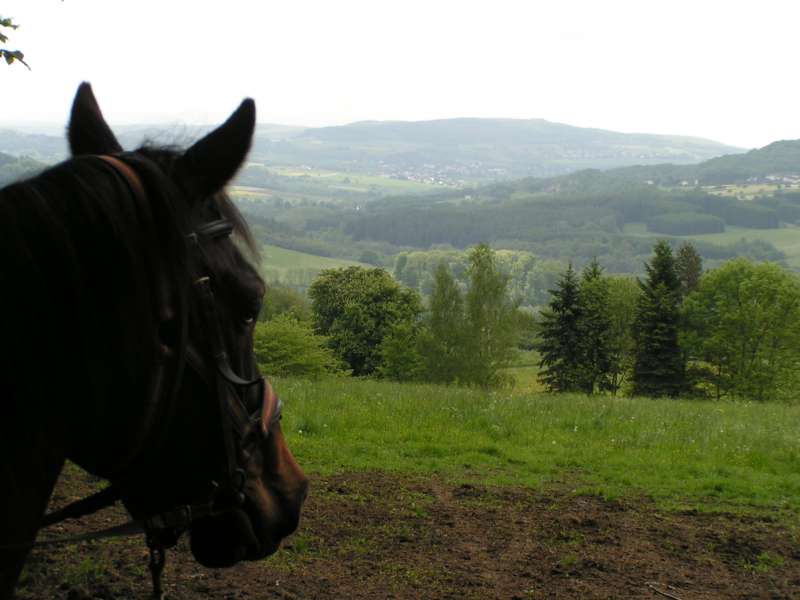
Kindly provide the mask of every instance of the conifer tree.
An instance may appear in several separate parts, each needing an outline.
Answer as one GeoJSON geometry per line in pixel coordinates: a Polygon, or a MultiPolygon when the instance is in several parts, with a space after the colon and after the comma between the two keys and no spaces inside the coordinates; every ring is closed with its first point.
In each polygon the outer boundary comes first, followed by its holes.
{"type": "Polygon", "coordinates": [[[702,273],[702,259],[694,247],[690,242],[684,242],[678,249],[677,255],[675,261],[675,267],[680,285],[681,298],[685,298],[689,293],[697,289],[702,273]]]}
{"type": "Polygon", "coordinates": [[[581,387],[588,395],[608,388],[608,379],[611,368],[610,355],[611,318],[609,304],[609,286],[607,278],[603,274],[603,270],[595,257],[582,273],[579,294],[579,300],[581,307],[579,324],[580,338],[579,345],[583,355],[580,366],[581,374],[581,387]]]}
{"type": "Polygon", "coordinates": [[[547,308],[542,313],[542,321],[538,349],[541,355],[539,379],[550,392],[567,392],[579,390],[581,385],[583,360],[581,324],[583,317],[583,310],[580,300],[580,288],[578,278],[570,263],[567,270],[560,276],[555,289],[550,290],[551,298],[547,308]]]}
{"type": "Polygon", "coordinates": [[[637,304],[637,312],[634,324],[634,336],[636,347],[633,374],[634,394],[652,396],[678,396],[685,388],[685,362],[678,343],[678,333],[680,321],[680,286],[671,249],[666,241],[660,239],[654,247],[654,255],[650,263],[645,265],[647,276],[640,284],[642,292],[637,304]]]}

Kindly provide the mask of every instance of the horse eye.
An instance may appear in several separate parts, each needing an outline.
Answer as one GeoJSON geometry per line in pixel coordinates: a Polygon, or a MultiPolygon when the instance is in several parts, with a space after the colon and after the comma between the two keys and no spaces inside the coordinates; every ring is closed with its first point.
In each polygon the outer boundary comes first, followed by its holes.
{"type": "Polygon", "coordinates": [[[254,317],[249,317],[244,319],[243,320],[243,324],[247,326],[252,325],[254,321],[254,317]]]}

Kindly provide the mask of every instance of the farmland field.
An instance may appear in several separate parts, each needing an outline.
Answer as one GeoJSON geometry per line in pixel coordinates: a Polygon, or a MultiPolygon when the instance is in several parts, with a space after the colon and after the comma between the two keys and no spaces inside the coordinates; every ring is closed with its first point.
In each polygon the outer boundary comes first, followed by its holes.
{"type": "Polygon", "coordinates": [[[630,223],[625,226],[624,233],[630,235],[638,235],[656,238],[663,237],[678,237],[682,239],[697,240],[720,244],[730,244],[742,239],[751,240],[762,240],[772,244],[786,255],[786,261],[791,267],[800,269],[800,227],[787,226],[776,229],[760,229],[744,228],[728,226],[725,232],[719,233],[684,236],[667,236],[647,231],[643,223],[630,223]]]}
{"type": "Polygon", "coordinates": [[[356,173],[351,173],[296,166],[275,166],[270,165],[269,170],[282,177],[303,178],[328,186],[334,189],[344,189],[352,191],[369,192],[379,191],[387,193],[410,193],[431,191],[447,187],[433,183],[356,173]]]}
{"type": "MultiPolygon", "coordinates": [[[[192,563],[185,541],[170,555],[165,578],[170,599],[201,598],[657,598],[662,591],[682,599],[749,598],[797,598],[800,587],[800,407],[776,404],[714,403],[636,398],[617,399],[471,390],[344,379],[310,381],[279,379],[274,382],[286,405],[283,428],[298,459],[312,478],[312,489],[299,530],[273,558],[223,571],[208,571],[192,563]]],[[[143,543],[128,541],[37,550],[28,566],[19,598],[143,598],[148,587],[143,543]]],[[[62,478],[52,501],[61,505],[97,483],[72,466],[62,478]]],[[[80,532],[85,525],[67,524],[63,531],[80,532]]],[[[96,526],[109,524],[100,516],[88,520],[96,526]]]]}
{"type": "Polygon", "coordinates": [[[724,196],[735,197],[744,200],[751,200],[757,197],[774,195],[777,191],[796,189],[796,185],[786,186],[777,184],[763,183],[751,183],[749,184],[732,184],[702,187],[703,191],[713,194],[724,196]]]}
{"type": "Polygon", "coordinates": [[[306,286],[312,281],[321,270],[339,268],[351,266],[372,267],[359,262],[327,257],[323,257],[287,249],[271,245],[261,244],[261,267],[262,275],[268,283],[280,283],[285,285],[306,286]]]}

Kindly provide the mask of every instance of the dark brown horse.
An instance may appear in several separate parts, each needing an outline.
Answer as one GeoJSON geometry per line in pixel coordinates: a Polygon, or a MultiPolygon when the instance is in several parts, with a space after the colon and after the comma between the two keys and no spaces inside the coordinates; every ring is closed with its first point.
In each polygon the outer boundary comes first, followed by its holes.
{"type": "Polygon", "coordinates": [[[61,468],[67,459],[111,482],[108,495],[122,500],[153,546],[167,548],[187,529],[195,558],[205,566],[221,567],[266,556],[277,549],[281,539],[296,529],[308,482],[285,443],[279,424],[280,402],[256,369],[252,346],[253,327],[265,287],[247,256],[255,258],[255,248],[245,223],[223,190],[246,158],[255,126],[255,105],[246,99],[226,122],[184,152],[151,146],[124,153],[104,119],[88,83],[81,85],[75,98],[67,133],[73,157],[35,177],[0,189],[0,599],[10,598],[61,468]]]}

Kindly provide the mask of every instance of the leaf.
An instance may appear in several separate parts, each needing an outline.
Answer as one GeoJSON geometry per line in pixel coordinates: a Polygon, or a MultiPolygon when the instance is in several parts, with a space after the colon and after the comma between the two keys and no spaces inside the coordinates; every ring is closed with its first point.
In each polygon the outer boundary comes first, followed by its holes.
{"type": "Polygon", "coordinates": [[[10,65],[16,61],[20,62],[22,64],[30,70],[30,66],[25,62],[24,58],[24,54],[19,50],[13,51],[6,50],[4,49],[0,49],[0,54],[5,60],[8,65],[10,65]]]}

